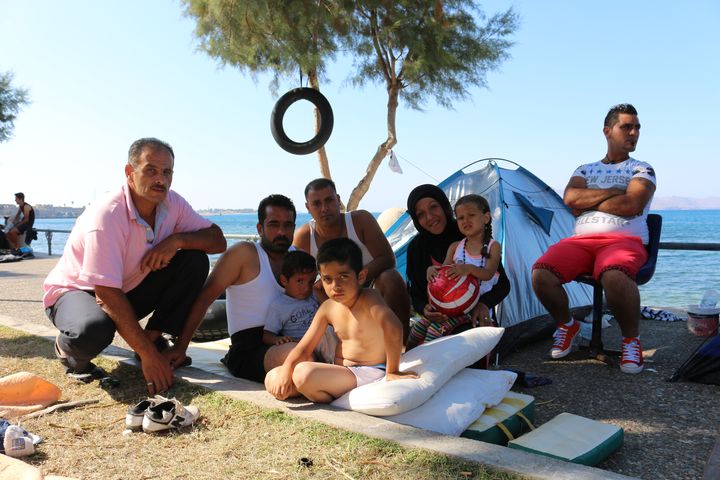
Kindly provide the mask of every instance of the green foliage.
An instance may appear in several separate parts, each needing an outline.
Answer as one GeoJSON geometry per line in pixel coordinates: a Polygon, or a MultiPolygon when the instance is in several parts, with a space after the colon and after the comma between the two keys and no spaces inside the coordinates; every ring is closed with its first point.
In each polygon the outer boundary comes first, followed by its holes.
{"type": "Polygon", "coordinates": [[[251,73],[267,72],[273,74],[272,90],[276,91],[281,77],[291,78],[299,72],[324,74],[327,64],[339,53],[346,52],[353,58],[355,70],[348,77],[353,84],[378,83],[397,90],[411,108],[420,108],[430,97],[444,107],[451,108],[453,100],[466,98],[471,86],[486,87],[486,73],[496,68],[507,58],[512,42],[508,39],[518,27],[518,17],[512,9],[494,15],[488,19],[476,3],[459,0],[370,0],[360,1],[338,0],[246,0],[183,0],[186,14],[197,21],[196,34],[201,41],[201,49],[221,62],[251,73]]]}
{"type": "Polygon", "coordinates": [[[15,119],[23,106],[29,103],[29,99],[28,92],[24,89],[12,87],[12,82],[15,75],[11,72],[0,72],[0,143],[8,140],[12,137],[15,119]]]}
{"type": "Polygon", "coordinates": [[[234,66],[254,76],[258,73],[273,73],[271,88],[275,93],[281,78],[311,73],[323,76],[327,62],[334,58],[338,50],[338,38],[348,31],[347,17],[337,3],[332,1],[286,0],[183,0],[186,14],[197,21],[195,34],[201,41],[200,49],[225,64],[234,66]]]}
{"type": "Polygon", "coordinates": [[[357,2],[353,34],[349,36],[351,50],[356,53],[355,62],[356,71],[350,80],[357,86],[368,82],[383,83],[389,88],[395,87],[410,107],[418,109],[431,97],[441,106],[451,109],[453,100],[467,98],[471,86],[486,87],[486,73],[496,68],[509,56],[508,51],[513,44],[508,38],[518,27],[518,17],[511,8],[486,20],[482,10],[472,2],[453,0],[428,0],[422,1],[402,0],[398,1],[373,1],[357,2]]]}

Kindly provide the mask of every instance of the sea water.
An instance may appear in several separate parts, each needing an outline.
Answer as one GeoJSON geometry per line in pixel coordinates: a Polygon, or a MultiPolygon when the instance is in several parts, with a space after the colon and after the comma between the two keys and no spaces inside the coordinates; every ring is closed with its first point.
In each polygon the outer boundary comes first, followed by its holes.
{"type": "MultiPolygon", "coordinates": [[[[640,288],[643,305],[654,306],[669,306],[683,309],[689,304],[698,304],[706,291],[711,288],[720,289],[720,251],[694,251],[660,250],[655,274],[649,283],[640,288]]],[[[657,211],[663,218],[661,242],[720,243],[720,210],[701,210],[697,211],[657,211]]],[[[257,213],[217,215],[206,217],[217,224],[228,234],[256,234],[257,213]]],[[[36,228],[45,229],[70,230],[76,219],[44,219],[38,218],[35,223],[36,228]]],[[[53,254],[60,254],[65,244],[68,234],[54,233],[52,244],[53,254]]],[[[40,233],[37,240],[32,245],[36,252],[47,253],[47,244],[44,234],[40,233]]],[[[297,225],[302,225],[310,219],[310,215],[306,213],[298,213],[297,225]]]]}

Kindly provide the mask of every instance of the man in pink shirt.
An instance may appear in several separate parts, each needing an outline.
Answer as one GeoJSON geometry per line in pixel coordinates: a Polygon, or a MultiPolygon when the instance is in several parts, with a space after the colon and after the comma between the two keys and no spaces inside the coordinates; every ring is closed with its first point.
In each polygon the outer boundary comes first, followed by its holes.
{"type": "Polygon", "coordinates": [[[117,331],[136,353],[142,364],[142,370],[150,395],[169,389],[173,381],[173,369],[189,362],[185,352],[197,325],[186,321],[188,310],[202,288],[209,270],[208,253],[219,253],[225,250],[226,242],[220,228],[195,212],[181,196],[171,190],[175,154],[169,144],[154,138],[142,138],[131,145],[125,170],[127,182],[120,190],[87,209],[77,220],[60,260],[45,280],[43,302],[49,317],[60,332],[56,340],[56,353],[72,378],[87,382],[104,374],[90,361],[110,344],[117,331]],[[137,321],[153,312],[144,330],[137,321]],[[162,333],[177,337],[174,345],[169,346],[162,333]]]}

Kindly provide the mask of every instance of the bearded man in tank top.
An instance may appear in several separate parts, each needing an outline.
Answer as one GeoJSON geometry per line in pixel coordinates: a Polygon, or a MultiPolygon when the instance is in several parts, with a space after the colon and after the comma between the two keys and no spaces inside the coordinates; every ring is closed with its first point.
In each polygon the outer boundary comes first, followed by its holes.
{"type": "Polygon", "coordinates": [[[228,248],[215,265],[190,312],[190,319],[200,320],[214,300],[225,290],[228,328],[232,344],[222,361],[233,375],[262,383],[267,371],[281,364],[295,343],[272,346],[263,344],[262,337],[267,310],[271,303],[283,295],[284,291],[279,281],[283,260],[290,247],[295,227],[296,212],[293,202],[283,195],[273,194],[263,199],[259,204],[257,230],[260,237],[260,242],[240,242],[228,248]]]}

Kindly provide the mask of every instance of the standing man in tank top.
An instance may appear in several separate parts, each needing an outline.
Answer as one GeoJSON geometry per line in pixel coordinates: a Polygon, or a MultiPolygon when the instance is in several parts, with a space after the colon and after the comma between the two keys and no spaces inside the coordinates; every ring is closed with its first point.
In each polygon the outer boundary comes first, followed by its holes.
{"type": "Polygon", "coordinates": [[[295,226],[296,212],[293,202],[283,195],[273,194],[263,199],[259,204],[257,230],[260,237],[260,242],[239,242],[228,248],[215,265],[189,314],[189,321],[200,323],[208,307],[225,290],[228,328],[232,344],[222,361],[233,375],[262,383],[266,372],[282,363],[285,357],[296,343],[289,343],[277,346],[266,346],[262,341],[266,314],[271,303],[283,295],[284,291],[279,282],[283,260],[291,245],[295,226]]]}
{"type": "Polygon", "coordinates": [[[299,228],[295,234],[293,245],[316,256],[319,247],[329,240],[337,238],[349,238],[356,242],[362,251],[363,265],[367,270],[366,284],[378,290],[386,303],[400,320],[403,325],[403,342],[405,342],[409,331],[410,301],[403,278],[395,268],[395,256],[389,243],[373,215],[364,210],[342,213],[340,207],[340,197],[332,180],[324,178],[319,178],[310,182],[305,189],[306,208],[313,218],[310,222],[299,228]]]}

